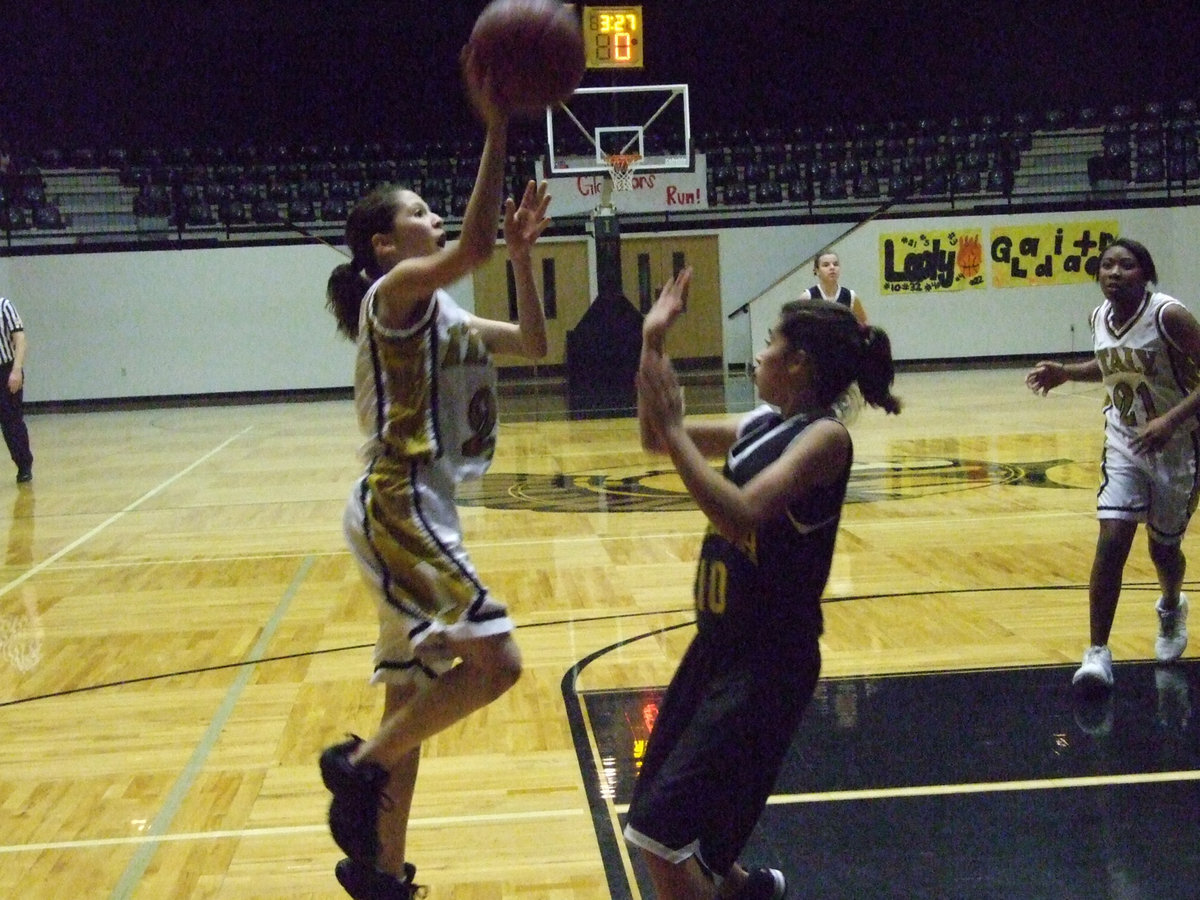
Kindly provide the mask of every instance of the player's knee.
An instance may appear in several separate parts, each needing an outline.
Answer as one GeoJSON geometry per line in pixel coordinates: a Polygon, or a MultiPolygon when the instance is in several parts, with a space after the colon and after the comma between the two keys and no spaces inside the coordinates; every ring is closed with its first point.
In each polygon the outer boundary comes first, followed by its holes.
{"type": "Polygon", "coordinates": [[[492,699],[501,695],[514,686],[520,678],[523,669],[520,651],[512,637],[507,635],[493,642],[489,642],[475,658],[473,662],[492,699]]]}

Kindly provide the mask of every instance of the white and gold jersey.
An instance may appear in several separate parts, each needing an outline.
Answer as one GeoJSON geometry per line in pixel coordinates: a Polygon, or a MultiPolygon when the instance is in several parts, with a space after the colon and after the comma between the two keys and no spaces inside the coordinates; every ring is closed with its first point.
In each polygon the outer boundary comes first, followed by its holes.
{"type": "Polygon", "coordinates": [[[363,298],[355,376],[355,400],[360,429],[367,439],[361,451],[367,462],[381,457],[425,464],[441,469],[444,477],[453,483],[483,476],[492,460],[497,430],[496,371],[482,338],[469,327],[470,317],[443,289],[436,290],[422,318],[408,329],[388,329],[374,315],[377,281],[363,298]]]}
{"type": "MultiPolygon", "coordinates": [[[[1108,397],[1105,409],[1108,440],[1127,441],[1151,420],[1163,414],[1180,402],[1197,384],[1197,372],[1193,363],[1170,338],[1163,325],[1163,312],[1172,305],[1182,305],[1179,300],[1159,292],[1147,293],[1136,314],[1127,321],[1119,324],[1114,322],[1112,305],[1106,301],[1094,310],[1091,317],[1095,356],[1100,367],[1108,397]]],[[[1191,427],[1178,429],[1175,437],[1182,439],[1196,429],[1194,421],[1191,427]]]]}

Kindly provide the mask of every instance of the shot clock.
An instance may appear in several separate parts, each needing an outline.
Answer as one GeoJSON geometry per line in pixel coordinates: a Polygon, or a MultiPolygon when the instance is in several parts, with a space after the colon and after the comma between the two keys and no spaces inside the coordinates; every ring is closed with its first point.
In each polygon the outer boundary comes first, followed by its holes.
{"type": "Polygon", "coordinates": [[[643,68],[642,6],[584,6],[582,20],[586,66],[591,69],[643,68]]]}

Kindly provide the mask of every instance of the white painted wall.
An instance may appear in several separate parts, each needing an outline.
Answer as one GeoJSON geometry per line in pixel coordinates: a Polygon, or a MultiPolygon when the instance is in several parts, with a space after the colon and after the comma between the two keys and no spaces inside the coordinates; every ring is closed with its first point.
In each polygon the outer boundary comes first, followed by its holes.
{"type": "MultiPolygon", "coordinates": [[[[312,244],[295,246],[35,255],[0,258],[0,290],[14,301],[26,324],[31,347],[25,397],[30,402],[347,387],[351,380],[352,348],[335,333],[333,320],[324,307],[324,288],[329,272],[344,258],[327,246],[312,244]]],[[[1159,268],[1160,287],[1199,311],[1200,256],[1194,251],[1200,208],[1152,209],[871,221],[837,244],[845,283],[862,294],[872,321],[888,330],[898,360],[945,359],[1084,351],[1091,347],[1086,319],[1100,297],[1095,285],[973,290],[879,296],[879,233],[982,226],[985,236],[992,225],[1116,219],[1121,232],[1146,242],[1159,268]]],[[[728,228],[719,232],[722,305],[726,316],[766,290],[748,314],[724,319],[726,362],[744,364],[763,343],[780,305],[813,283],[811,256],[847,230],[845,223],[800,226],[728,228]]],[[[471,280],[453,286],[451,292],[468,310],[474,306],[471,280]]]]}
{"type": "MultiPolygon", "coordinates": [[[[972,290],[944,292],[879,295],[879,234],[927,229],[932,231],[982,227],[986,255],[988,231],[993,227],[1116,219],[1119,233],[1140,240],[1153,255],[1159,277],[1158,288],[1178,298],[1200,316],[1200,258],[1195,251],[1195,235],[1200,224],[1200,207],[1144,209],[1075,211],[1062,213],[871,221],[836,245],[842,264],[842,281],[862,296],[871,323],[887,329],[897,360],[948,359],[1083,352],[1091,349],[1089,315],[1102,298],[1095,284],[972,290]]],[[[773,287],[752,305],[749,328],[751,347],[762,347],[782,305],[814,282],[810,261],[773,287]]],[[[722,273],[728,255],[722,238],[722,273]]]]}

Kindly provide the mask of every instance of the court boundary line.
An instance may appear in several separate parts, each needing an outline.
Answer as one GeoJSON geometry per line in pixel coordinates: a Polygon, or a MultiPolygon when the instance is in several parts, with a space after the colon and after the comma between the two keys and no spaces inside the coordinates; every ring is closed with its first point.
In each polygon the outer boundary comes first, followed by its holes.
{"type": "Polygon", "coordinates": [[[0,586],[0,597],[24,583],[85,543],[102,531],[166,489],[252,430],[256,426],[250,425],[231,436],[176,473],[154,487],[135,500],[83,534],[2,586],[0,586]]]}
{"type": "Polygon", "coordinates": [[[145,875],[167,829],[181,809],[212,750],[232,715],[256,668],[256,660],[264,654],[306,578],[315,564],[315,559],[305,558],[283,593],[270,619],[264,624],[257,640],[248,653],[246,662],[251,663],[242,667],[233,680],[191,755],[163,800],[147,829],[146,841],[140,844],[109,894],[113,898],[129,897],[145,875]]]}
{"type": "MultiPolygon", "coordinates": [[[[945,796],[962,796],[985,793],[1018,792],[1036,790],[1057,790],[1194,781],[1200,781],[1200,770],[1179,770],[1166,772],[1104,775],[957,784],[910,786],[889,788],[861,789],[812,793],[774,795],[768,799],[768,805],[788,805],[945,796]]],[[[628,812],[628,804],[617,804],[616,808],[619,815],[628,812]]]]}
{"type": "MultiPolygon", "coordinates": [[[[149,834],[15,845],[0,845],[0,855],[55,850],[92,849],[104,847],[211,840],[272,838],[282,836],[327,833],[327,824],[284,826],[154,835],[149,834]]],[[[577,817],[587,816],[587,810],[579,808],[558,810],[534,810],[521,812],[414,818],[410,822],[410,828],[422,829],[427,828],[457,827],[515,821],[577,817]]]]}

